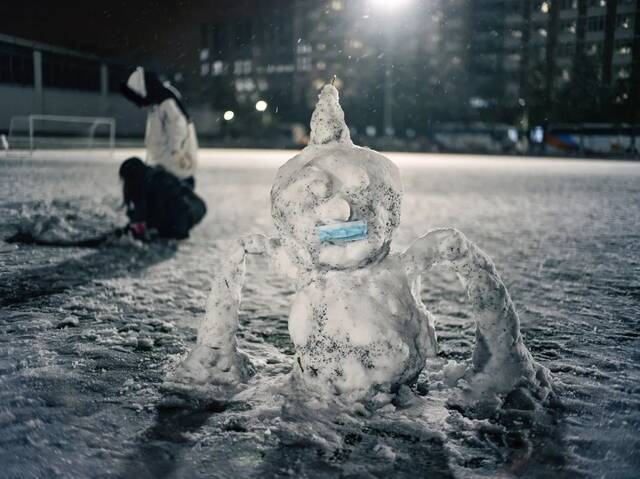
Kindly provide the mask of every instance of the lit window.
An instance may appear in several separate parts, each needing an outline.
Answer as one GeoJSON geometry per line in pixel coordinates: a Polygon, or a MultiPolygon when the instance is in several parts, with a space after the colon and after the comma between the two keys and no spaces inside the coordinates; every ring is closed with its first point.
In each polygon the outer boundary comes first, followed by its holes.
{"type": "Polygon", "coordinates": [[[298,59],[297,63],[297,67],[298,71],[311,71],[312,67],[311,57],[303,57],[298,59]]]}
{"type": "Polygon", "coordinates": [[[200,72],[201,76],[205,76],[209,75],[209,64],[207,63],[203,63],[202,65],[201,63],[201,68],[200,72]]]}
{"type": "Polygon", "coordinates": [[[212,72],[211,72],[213,76],[219,76],[223,74],[224,72],[224,64],[223,62],[218,60],[218,61],[213,62],[212,67],[212,72]]]}
{"type": "Polygon", "coordinates": [[[630,55],[632,50],[631,42],[629,41],[617,41],[616,44],[616,53],[620,55],[630,55]]]}
{"type": "Polygon", "coordinates": [[[209,56],[209,49],[205,48],[200,51],[200,59],[201,61],[205,61],[208,60],[209,56]]]}
{"type": "Polygon", "coordinates": [[[623,67],[624,68],[620,68],[617,73],[617,78],[622,79],[626,79],[630,78],[630,74],[629,70],[623,67]]]}
{"type": "Polygon", "coordinates": [[[240,78],[235,81],[236,90],[239,92],[251,92],[251,91],[255,90],[256,86],[252,79],[248,78],[240,78]]]}
{"type": "Polygon", "coordinates": [[[319,61],[316,66],[317,70],[318,70],[322,71],[326,69],[326,63],[322,61],[319,61]]]}
{"type": "Polygon", "coordinates": [[[617,28],[625,29],[629,29],[630,27],[630,17],[627,15],[622,14],[624,15],[618,15],[617,18],[617,28]]]}
{"type": "Polygon", "coordinates": [[[480,109],[489,107],[489,103],[486,99],[478,97],[471,97],[469,101],[470,106],[473,108],[480,109]]]}
{"type": "Polygon", "coordinates": [[[331,4],[332,9],[338,11],[342,11],[344,7],[343,2],[340,0],[333,0],[331,4]]]}

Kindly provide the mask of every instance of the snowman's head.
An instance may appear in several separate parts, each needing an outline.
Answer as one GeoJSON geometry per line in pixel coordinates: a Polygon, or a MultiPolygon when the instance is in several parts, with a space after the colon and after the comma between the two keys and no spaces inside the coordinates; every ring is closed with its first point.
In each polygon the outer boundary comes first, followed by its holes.
{"type": "Polygon", "coordinates": [[[390,160],[375,151],[355,146],[351,142],[341,109],[337,101],[337,91],[329,84],[322,92],[312,120],[311,144],[280,168],[271,192],[273,218],[284,245],[291,257],[306,269],[345,269],[361,267],[387,254],[393,233],[399,224],[402,188],[398,169],[390,160]],[[343,225],[366,225],[366,233],[357,235],[357,239],[328,239],[319,234],[320,229],[331,231],[335,224],[338,230],[343,225]]]}

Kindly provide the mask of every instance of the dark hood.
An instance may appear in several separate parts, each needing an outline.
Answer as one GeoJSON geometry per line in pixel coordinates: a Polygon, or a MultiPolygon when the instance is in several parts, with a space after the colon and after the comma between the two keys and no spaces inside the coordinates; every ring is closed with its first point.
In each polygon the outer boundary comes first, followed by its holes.
{"type": "Polygon", "coordinates": [[[160,104],[167,99],[174,99],[180,109],[188,120],[189,116],[182,102],[180,97],[175,88],[169,88],[164,85],[154,73],[145,71],[144,76],[145,86],[147,95],[143,97],[128,86],[126,82],[121,84],[121,93],[129,100],[137,106],[141,108],[160,104]]]}

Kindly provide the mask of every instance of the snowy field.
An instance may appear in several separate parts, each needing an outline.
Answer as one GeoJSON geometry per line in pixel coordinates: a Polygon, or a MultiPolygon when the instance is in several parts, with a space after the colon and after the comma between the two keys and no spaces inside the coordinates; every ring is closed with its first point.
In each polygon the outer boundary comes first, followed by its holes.
{"type": "MultiPolygon", "coordinates": [[[[637,477],[640,460],[640,164],[569,160],[392,154],[403,175],[405,190],[401,224],[394,246],[399,249],[430,228],[455,225],[493,257],[520,314],[525,341],[535,358],[551,369],[563,406],[540,418],[472,419],[455,408],[427,408],[438,388],[428,384],[423,410],[398,405],[359,419],[323,421],[271,400],[268,387],[257,387],[253,396],[197,409],[179,407],[167,400],[161,387],[163,379],[193,344],[197,323],[202,317],[218,239],[254,232],[273,233],[268,194],[277,167],[295,153],[286,151],[204,150],[196,188],[210,206],[208,215],[185,243],[144,246],[123,243],[98,249],[52,248],[0,244],[0,478],[69,477],[514,477],[637,477]],[[448,425],[440,431],[432,424],[448,425]]],[[[82,152],[42,154],[30,159],[0,159],[0,236],[4,238],[25,227],[53,231],[69,237],[88,236],[125,222],[119,206],[118,162],[140,152],[119,150],[115,158],[82,152]]],[[[241,347],[249,352],[259,370],[253,381],[268,385],[286,375],[293,365],[286,320],[292,287],[269,272],[259,258],[250,259],[241,312],[241,347]]],[[[423,301],[436,316],[441,352],[427,369],[469,356],[473,343],[473,325],[458,280],[438,272],[423,281],[423,301]]]]}

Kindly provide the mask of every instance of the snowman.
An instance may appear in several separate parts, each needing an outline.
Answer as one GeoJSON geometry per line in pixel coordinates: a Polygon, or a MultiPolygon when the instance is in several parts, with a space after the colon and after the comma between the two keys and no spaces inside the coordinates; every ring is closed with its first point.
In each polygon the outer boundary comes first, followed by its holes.
{"type": "Polygon", "coordinates": [[[514,305],[490,258],[455,228],[431,230],[414,241],[404,252],[390,253],[391,239],[400,221],[402,186],[398,168],[385,156],[352,143],[334,85],[324,85],[312,116],[309,146],[280,167],[271,190],[272,216],[279,236],[275,238],[253,235],[224,243],[205,314],[199,329],[196,346],[173,374],[173,379],[187,383],[240,389],[255,371],[250,358],[237,347],[236,336],[246,254],[266,254],[271,265],[292,279],[296,287],[288,322],[290,335],[295,347],[294,376],[310,387],[330,395],[361,399],[382,392],[393,392],[403,385],[413,385],[430,357],[438,353],[434,319],[421,302],[421,277],[435,265],[444,265],[457,273],[469,298],[477,328],[474,354],[461,378],[471,393],[504,395],[522,387],[542,400],[551,391],[547,370],[535,362],[523,342],[514,305]]]}

